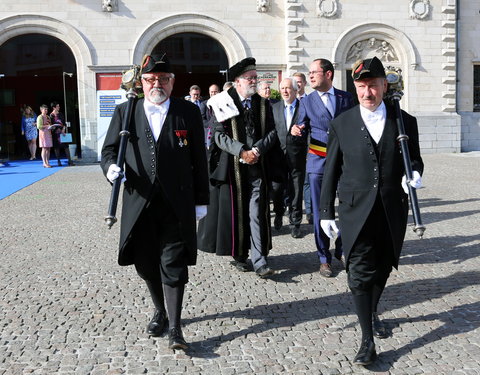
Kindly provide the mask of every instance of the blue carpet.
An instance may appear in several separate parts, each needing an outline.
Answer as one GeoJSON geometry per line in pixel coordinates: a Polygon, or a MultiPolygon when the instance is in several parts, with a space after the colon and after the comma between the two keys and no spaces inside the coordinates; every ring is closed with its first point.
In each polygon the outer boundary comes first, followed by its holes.
{"type": "MultiPolygon", "coordinates": [[[[64,168],[56,166],[57,162],[51,159],[52,168],[44,168],[41,160],[35,160],[31,161],[27,160],[19,160],[17,161],[13,161],[3,162],[3,166],[0,166],[0,200],[46,177],[64,168]]],[[[63,165],[67,165],[67,159],[61,159],[63,165]]]]}

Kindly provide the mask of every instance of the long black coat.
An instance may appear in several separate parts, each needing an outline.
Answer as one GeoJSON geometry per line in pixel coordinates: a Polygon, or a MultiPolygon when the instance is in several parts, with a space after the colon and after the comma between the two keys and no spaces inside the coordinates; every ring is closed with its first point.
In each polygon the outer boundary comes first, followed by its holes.
{"type": "MultiPolygon", "coordinates": [[[[181,225],[181,231],[189,252],[188,264],[195,264],[197,254],[195,205],[208,205],[209,200],[207,167],[204,142],[204,134],[201,116],[198,107],[182,99],[170,98],[170,106],[159,138],[155,143],[143,106],[143,98],[136,102],[130,126],[130,135],[125,155],[125,164],[126,180],[124,184],[122,214],[118,261],[120,265],[132,264],[132,251],[134,251],[135,241],[132,230],[143,209],[151,199],[157,178],[181,225]],[[182,138],[184,142],[180,145],[182,138]]],[[[111,163],[116,163],[120,139],[119,134],[125,114],[127,102],[116,107],[102,150],[101,166],[105,176],[111,163]]],[[[135,230],[136,235],[147,236],[151,235],[135,230]]]]}
{"type": "MultiPolygon", "coordinates": [[[[240,112],[238,116],[219,123],[214,117],[213,122],[215,143],[210,153],[209,167],[211,188],[211,203],[206,217],[200,221],[198,231],[200,250],[220,255],[241,256],[247,255],[250,248],[250,231],[248,211],[248,200],[246,194],[248,187],[248,165],[240,163],[238,156],[242,148],[249,150],[245,126],[243,120],[244,110],[235,88],[231,88],[228,92],[240,112]]],[[[270,105],[269,102],[255,93],[251,98],[251,108],[255,129],[255,138],[254,146],[259,148],[261,156],[256,167],[260,169],[261,187],[259,205],[262,249],[263,255],[267,255],[272,246],[269,204],[269,181],[273,178],[278,178],[284,172],[278,170],[278,157],[282,152],[278,143],[270,105]]]]}
{"type": "MultiPolygon", "coordinates": [[[[395,259],[394,267],[397,267],[405,234],[408,214],[408,198],[401,186],[401,179],[405,173],[400,147],[397,141],[398,132],[395,120],[395,109],[387,104],[387,116],[384,131],[378,146],[378,156],[377,158],[371,138],[360,114],[360,109],[358,105],[331,121],[330,127],[326,161],[320,200],[321,219],[335,219],[334,205],[338,184],[339,205],[338,209],[340,229],[342,236],[344,254],[348,260],[350,251],[374,204],[378,194],[380,194],[390,229],[395,259]]],[[[402,115],[406,133],[409,137],[408,146],[413,169],[423,174],[423,163],[420,154],[417,123],[416,119],[402,110],[402,115]]]]}

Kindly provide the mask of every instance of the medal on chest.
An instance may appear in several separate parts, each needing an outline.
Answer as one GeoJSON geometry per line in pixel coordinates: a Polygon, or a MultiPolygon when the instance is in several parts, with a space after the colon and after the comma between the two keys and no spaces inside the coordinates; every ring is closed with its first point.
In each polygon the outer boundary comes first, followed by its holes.
{"type": "Polygon", "coordinates": [[[181,147],[187,146],[188,143],[187,138],[187,130],[175,130],[175,133],[178,139],[178,145],[181,147]]]}

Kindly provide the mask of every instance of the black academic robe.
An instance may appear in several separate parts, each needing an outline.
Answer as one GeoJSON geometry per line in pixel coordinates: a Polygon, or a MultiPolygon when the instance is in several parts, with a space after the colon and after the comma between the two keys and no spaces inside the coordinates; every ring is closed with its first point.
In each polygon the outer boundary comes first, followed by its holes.
{"type": "Polygon", "coordinates": [[[246,130],[244,111],[235,87],[228,91],[240,113],[238,116],[220,123],[213,119],[215,145],[210,151],[209,167],[211,188],[210,190],[211,198],[207,216],[200,221],[198,229],[198,245],[200,250],[220,255],[241,256],[247,256],[250,248],[250,231],[248,211],[248,201],[245,194],[249,188],[248,183],[249,168],[255,168],[262,181],[259,205],[262,249],[263,255],[267,255],[272,246],[272,240],[270,222],[269,193],[270,180],[281,178],[283,171],[279,171],[275,161],[282,152],[278,143],[270,106],[268,101],[256,94],[251,97],[251,107],[250,112],[254,127],[254,137],[249,139],[246,130]],[[258,163],[253,166],[241,163],[238,156],[242,149],[248,150],[257,146],[261,155],[258,163]]]}
{"type": "MultiPolygon", "coordinates": [[[[160,187],[171,204],[180,224],[182,236],[188,249],[188,257],[187,264],[194,265],[197,257],[195,205],[207,205],[209,201],[207,165],[205,151],[203,126],[200,112],[197,106],[182,99],[170,98],[170,106],[158,140],[154,140],[143,106],[144,98],[136,101],[133,111],[127,148],[125,154],[125,166],[126,180],[124,184],[118,261],[120,265],[128,265],[133,263],[132,254],[135,250],[136,236],[149,236],[151,233],[144,233],[137,229],[134,236],[132,230],[141,213],[152,198],[152,194],[160,187]]],[[[105,175],[110,165],[117,162],[122,122],[125,116],[127,103],[123,103],[116,107],[102,150],[101,166],[105,175]]]]}
{"type": "MultiPolygon", "coordinates": [[[[338,205],[339,227],[342,237],[344,254],[347,260],[351,249],[371,211],[378,195],[380,195],[390,231],[393,249],[384,249],[394,254],[394,266],[398,268],[398,262],[405,235],[408,213],[408,197],[404,192],[401,185],[402,176],[405,174],[403,160],[397,139],[398,133],[395,116],[395,109],[387,104],[387,116],[384,131],[376,149],[360,114],[360,109],[358,105],[339,116],[331,122],[330,127],[325,168],[320,199],[320,211],[321,219],[335,219],[334,205],[338,186],[339,207],[338,205]]],[[[402,110],[402,116],[406,133],[409,137],[408,146],[413,170],[423,173],[423,163],[420,153],[417,120],[402,110]]]]}

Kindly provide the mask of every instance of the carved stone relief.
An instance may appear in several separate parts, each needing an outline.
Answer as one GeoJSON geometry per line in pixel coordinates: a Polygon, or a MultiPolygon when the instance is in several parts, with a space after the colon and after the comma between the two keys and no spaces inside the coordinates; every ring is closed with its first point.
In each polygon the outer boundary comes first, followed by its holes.
{"type": "Polygon", "coordinates": [[[430,0],[410,0],[410,16],[411,18],[420,19],[425,19],[430,13],[431,8],[430,4],[430,0]]]}
{"type": "Polygon", "coordinates": [[[338,11],[338,7],[337,0],[316,0],[316,13],[318,17],[332,18],[336,16],[338,11]]]}
{"type": "Polygon", "coordinates": [[[260,12],[268,12],[270,8],[270,0],[257,0],[257,11],[260,12]]]}
{"type": "Polygon", "coordinates": [[[105,12],[113,12],[118,10],[118,0],[102,0],[102,10],[105,12]]]}
{"type": "Polygon", "coordinates": [[[379,39],[372,37],[371,38],[355,42],[349,50],[346,57],[346,63],[354,63],[356,60],[376,56],[384,62],[399,62],[398,56],[391,44],[384,40],[379,39]]]}

